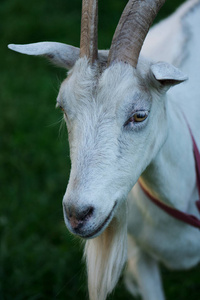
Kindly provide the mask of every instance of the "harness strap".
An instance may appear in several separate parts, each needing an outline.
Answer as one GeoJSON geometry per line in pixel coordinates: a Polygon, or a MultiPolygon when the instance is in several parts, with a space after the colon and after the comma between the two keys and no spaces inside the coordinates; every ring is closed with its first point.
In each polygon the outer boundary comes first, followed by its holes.
{"type": "MultiPolygon", "coordinates": [[[[185,213],[169,206],[152,196],[142,185],[140,181],[138,181],[143,191],[152,202],[163,210],[168,214],[179,220],[199,229],[200,227],[200,219],[199,219],[193,215],[185,213]]],[[[196,177],[198,191],[199,197],[200,199],[200,154],[196,143],[193,135],[189,126],[188,125],[193,144],[193,149],[195,161],[196,177]]],[[[196,205],[200,213],[200,200],[196,200],[196,205]]]]}

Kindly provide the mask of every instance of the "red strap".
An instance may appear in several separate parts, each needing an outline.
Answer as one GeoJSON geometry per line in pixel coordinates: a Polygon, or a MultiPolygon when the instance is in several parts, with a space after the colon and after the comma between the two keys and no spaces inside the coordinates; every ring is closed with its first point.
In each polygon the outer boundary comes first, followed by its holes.
{"type": "Polygon", "coordinates": [[[189,214],[187,214],[176,209],[168,206],[159,200],[155,198],[141,185],[140,180],[139,183],[143,191],[151,201],[167,213],[177,219],[191,225],[195,227],[200,228],[200,220],[194,216],[189,214]]]}
{"type": "MultiPolygon", "coordinates": [[[[188,126],[192,140],[193,144],[193,149],[195,161],[196,176],[196,180],[198,191],[199,197],[200,199],[200,154],[195,140],[190,127],[188,124],[188,126]]],[[[200,200],[197,200],[196,203],[196,205],[200,213],[200,200]]],[[[187,123],[187,120],[186,121],[187,123]]]]}
{"type": "MultiPolygon", "coordinates": [[[[198,149],[194,138],[190,129],[190,133],[192,138],[193,144],[193,148],[195,160],[196,176],[198,191],[200,197],[200,154],[198,149]]],[[[198,200],[199,201],[200,203],[200,200],[198,200]]]]}
{"type": "MultiPolygon", "coordinates": [[[[147,196],[147,197],[151,199],[151,201],[167,213],[175,218],[188,224],[195,227],[200,228],[200,219],[199,219],[192,215],[183,212],[174,208],[170,207],[159,200],[155,198],[142,186],[140,181],[138,181],[142,189],[147,196]]],[[[190,127],[188,125],[191,136],[193,144],[193,148],[195,160],[196,176],[198,190],[199,196],[200,198],[200,154],[198,149],[194,138],[191,131],[190,127]]],[[[197,202],[196,200],[196,205],[200,213],[200,200],[198,200],[197,202]]]]}

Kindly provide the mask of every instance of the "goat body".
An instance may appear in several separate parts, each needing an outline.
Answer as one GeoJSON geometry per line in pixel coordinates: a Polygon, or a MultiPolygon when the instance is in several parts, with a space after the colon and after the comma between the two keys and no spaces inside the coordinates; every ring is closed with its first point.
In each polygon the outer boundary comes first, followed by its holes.
{"type": "Polygon", "coordinates": [[[163,300],[164,296],[159,272],[158,263],[162,263],[171,269],[187,269],[196,265],[200,259],[200,234],[198,229],[177,220],[168,215],[149,200],[138,183],[138,178],[148,192],[168,205],[197,216],[198,214],[195,203],[198,197],[194,157],[191,138],[187,123],[188,122],[200,149],[200,124],[199,120],[200,102],[199,72],[200,60],[199,24],[200,4],[199,0],[189,0],[171,16],[151,29],[145,42],[136,68],[120,60],[106,68],[108,51],[99,51],[96,63],[96,52],[92,50],[92,64],[82,51],[79,59],[79,48],[57,43],[43,43],[24,45],[10,45],[10,48],[22,53],[46,56],[55,63],[70,69],[67,79],[62,83],[56,104],[63,109],[69,133],[70,152],[72,164],[69,182],[63,201],[65,222],[71,232],[87,239],[85,247],[85,255],[87,263],[90,300],[104,300],[115,286],[128,256],[128,264],[125,274],[126,286],[133,295],[140,294],[144,300],[163,300]],[[188,75],[189,80],[185,81],[186,77],[182,71],[188,75]]]}
{"type": "MultiPolygon", "coordinates": [[[[166,140],[159,152],[141,175],[140,180],[154,196],[170,206],[199,217],[195,202],[199,196],[197,191],[194,158],[191,139],[187,123],[188,122],[199,148],[200,148],[200,126],[198,113],[200,109],[200,103],[199,99],[200,93],[199,86],[200,76],[199,72],[200,60],[198,56],[200,45],[198,35],[200,8],[199,1],[187,1],[177,12],[157,25],[150,31],[143,48],[143,54],[154,59],[167,61],[181,68],[189,77],[188,81],[168,91],[167,107],[168,131],[166,140]]],[[[129,205],[128,228],[129,233],[128,266],[126,273],[126,285],[133,294],[137,294],[139,285],[143,299],[164,299],[157,263],[161,262],[170,269],[187,269],[196,265],[200,259],[200,231],[171,217],[154,205],[145,195],[137,183],[129,195],[129,205]]]]}

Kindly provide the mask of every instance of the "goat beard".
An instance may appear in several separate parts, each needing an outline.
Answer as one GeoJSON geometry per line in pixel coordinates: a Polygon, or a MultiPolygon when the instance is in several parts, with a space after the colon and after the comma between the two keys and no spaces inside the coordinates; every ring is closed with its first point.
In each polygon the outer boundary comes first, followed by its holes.
{"type": "Polygon", "coordinates": [[[127,259],[127,231],[126,208],[126,203],[123,203],[119,209],[116,215],[108,226],[101,235],[93,239],[86,241],[84,255],[86,259],[88,278],[88,282],[89,296],[90,300],[106,300],[107,295],[111,293],[118,281],[123,268],[125,263],[127,259]]]}

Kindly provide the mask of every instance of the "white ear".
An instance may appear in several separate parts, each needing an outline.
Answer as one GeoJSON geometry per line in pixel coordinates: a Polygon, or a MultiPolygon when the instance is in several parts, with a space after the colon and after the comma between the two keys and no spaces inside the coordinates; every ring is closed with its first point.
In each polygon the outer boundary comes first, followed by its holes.
{"type": "Polygon", "coordinates": [[[171,86],[176,85],[187,80],[188,78],[182,71],[170,64],[165,62],[157,62],[159,63],[152,64],[150,68],[152,73],[153,73],[154,78],[160,83],[160,87],[164,88],[166,90],[170,88],[171,86]]]}
{"type": "Polygon", "coordinates": [[[74,47],[66,44],[54,42],[41,42],[37,43],[21,45],[17,45],[13,44],[8,45],[8,48],[17,52],[29,55],[42,56],[46,57],[47,58],[53,63],[58,66],[68,69],[72,68],[76,61],[79,57],[79,52],[80,52],[79,48],[74,47]]]}

